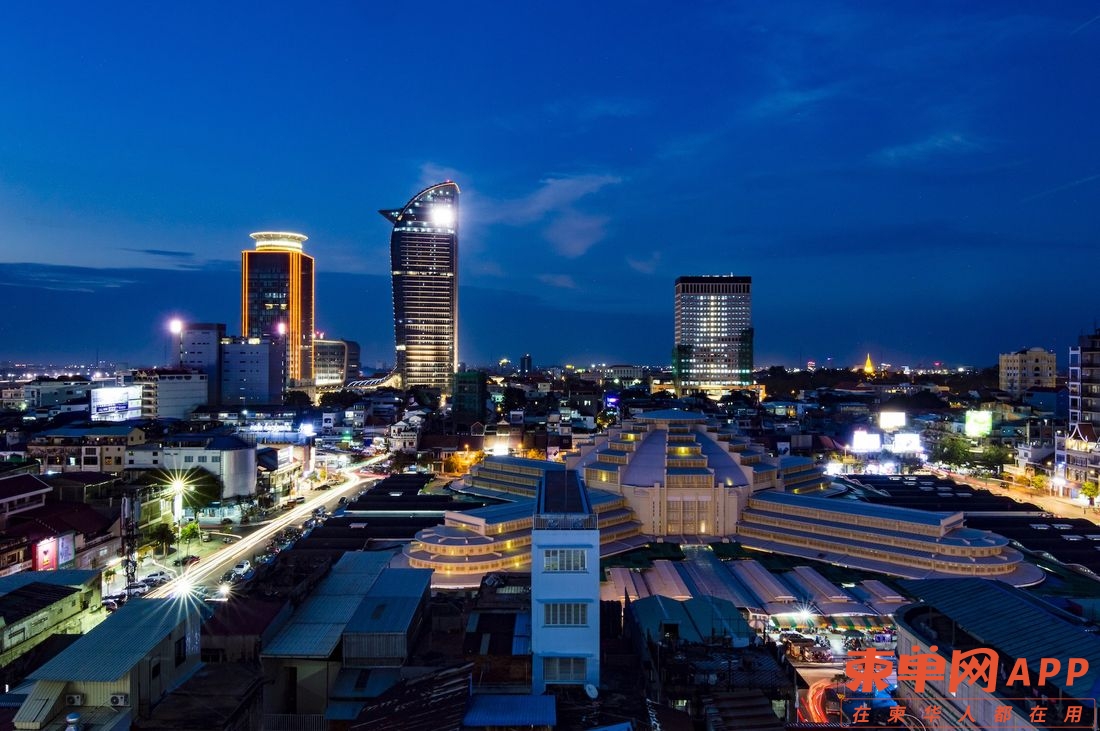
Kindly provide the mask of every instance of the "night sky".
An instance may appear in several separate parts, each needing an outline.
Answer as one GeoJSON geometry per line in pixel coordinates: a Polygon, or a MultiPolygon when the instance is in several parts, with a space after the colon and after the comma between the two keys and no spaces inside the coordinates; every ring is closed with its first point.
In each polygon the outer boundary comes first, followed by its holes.
{"type": "Polygon", "coordinates": [[[0,358],[93,358],[152,363],[161,361],[166,321],[175,315],[239,327],[239,253],[257,230],[300,230],[318,267],[318,330],[362,342],[366,365],[393,361],[387,223],[376,210],[401,206],[423,186],[450,178],[462,186],[460,359],[477,364],[531,352],[536,364],[605,362],[666,364],[672,347],[673,280],[683,274],[726,273],[753,276],[757,364],[861,364],[865,355],[897,365],[994,365],[998,353],[1036,345],[1054,349],[1063,368],[1068,345],[1100,319],[1096,282],[1100,264],[1100,5],[1094,2],[892,2],[224,3],[5,3],[0,6],[0,294],[0,358]]]}

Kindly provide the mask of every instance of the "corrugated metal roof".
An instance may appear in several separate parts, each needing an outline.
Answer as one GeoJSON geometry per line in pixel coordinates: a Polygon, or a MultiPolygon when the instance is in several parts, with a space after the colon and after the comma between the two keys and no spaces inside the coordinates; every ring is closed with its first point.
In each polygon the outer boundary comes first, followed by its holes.
{"type": "MultiPolygon", "coordinates": [[[[332,571],[295,613],[262,654],[266,656],[302,657],[329,657],[335,649],[346,626],[389,562],[391,554],[387,552],[348,552],[333,566],[332,571]]],[[[394,580],[400,585],[401,576],[394,580]]]]}
{"type": "Polygon", "coordinates": [[[364,703],[351,701],[330,701],[325,710],[325,719],[331,721],[353,721],[357,719],[364,706],[364,703]]]}
{"type": "Polygon", "coordinates": [[[196,621],[202,608],[201,603],[177,598],[154,599],[141,598],[130,600],[121,608],[50,661],[29,675],[29,679],[40,680],[107,682],[116,680],[127,673],[174,629],[189,620],[196,621]]]}
{"type": "MultiPolygon", "coordinates": [[[[1042,658],[1056,658],[1064,662],[1071,658],[1084,658],[1088,664],[1088,671],[1070,688],[1064,688],[1065,694],[1080,698],[1094,698],[1100,695],[1100,636],[1085,632],[1085,626],[1067,620],[1053,607],[1019,589],[1000,582],[976,578],[954,579],[905,580],[897,582],[904,590],[949,617],[984,646],[996,648],[1003,657],[1026,658],[1034,673],[1042,658]]],[[[1061,688],[1065,675],[1053,677],[1049,682],[1061,688]]],[[[903,609],[896,616],[899,620],[907,612],[903,609]]]]}
{"type": "Polygon", "coordinates": [[[8,576],[0,577],[0,594],[10,592],[32,583],[41,583],[76,587],[92,583],[97,579],[99,572],[91,570],[83,570],[71,569],[69,570],[45,571],[23,571],[8,576]]]}
{"type": "Polygon", "coordinates": [[[296,622],[282,631],[263,652],[263,656],[282,657],[326,658],[330,656],[338,643],[345,627],[345,623],[312,623],[296,622]]]}
{"type": "Polygon", "coordinates": [[[751,499],[788,506],[790,505],[823,512],[859,515],[889,520],[934,526],[940,526],[955,520],[962,513],[952,512],[935,512],[875,504],[874,505],[853,500],[810,497],[772,491],[763,491],[753,495],[751,499]]]}
{"type": "Polygon", "coordinates": [[[346,632],[359,634],[378,633],[406,633],[416,615],[420,602],[419,597],[373,596],[366,596],[346,625],[346,632]]]}
{"type": "Polygon", "coordinates": [[[476,727],[495,726],[556,726],[556,710],[555,697],[546,695],[492,695],[484,694],[471,696],[464,720],[464,725],[476,727]]]}
{"type": "Polygon", "coordinates": [[[405,569],[387,568],[379,576],[370,590],[369,594],[375,596],[398,596],[419,598],[429,589],[433,571],[428,569],[405,569]]]}

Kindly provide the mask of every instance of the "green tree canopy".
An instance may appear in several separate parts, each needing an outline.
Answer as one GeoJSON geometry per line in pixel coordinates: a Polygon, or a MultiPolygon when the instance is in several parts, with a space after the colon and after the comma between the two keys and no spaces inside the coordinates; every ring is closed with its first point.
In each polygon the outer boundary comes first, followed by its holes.
{"type": "Polygon", "coordinates": [[[325,408],[338,408],[345,409],[349,408],[363,399],[362,395],[354,391],[342,390],[341,391],[325,393],[321,395],[319,402],[320,407],[325,408]]]}
{"type": "Polygon", "coordinates": [[[200,526],[197,522],[188,522],[181,527],[179,535],[180,542],[185,542],[189,547],[192,542],[200,538],[202,533],[200,526]]]}
{"type": "Polygon", "coordinates": [[[149,532],[148,537],[155,545],[159,545],[162,549],[162,553],[167,551],[167,549],[176,538],[176,534],[172,525],[168,523],[162,522],[156,524],[149,532]]]}
{"type": "Polygon", "coordinates": [[[308,408],[314,405],[312,400],[307,393],[300,391],[288,391],[284,397],[284,405],[290,407],[298,409],[308,408]]]}

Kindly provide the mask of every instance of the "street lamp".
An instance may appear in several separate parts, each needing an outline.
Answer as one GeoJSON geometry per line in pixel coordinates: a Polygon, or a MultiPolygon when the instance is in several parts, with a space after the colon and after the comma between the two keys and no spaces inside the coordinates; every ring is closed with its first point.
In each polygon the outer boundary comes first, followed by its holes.
{"type": "Polygon", "coordinates": [[[183,497],[187,487],[185,481],[181,478],[177,478],[172,481],[171,486],[173,497],[173,516],[176,527],[177,549],[177,559],[181,559],[179,552],[182,529],[183,497]]]}
{"type": "MultiPolygon", "coordinates": [[[[173,345],[176,351],[175,364],[176,367],[181,367],[182,363],[181,343],[180,340],[184,324],[182,320],[178,318],[173,318],[169,323],[169,330],[173,336],[173,345]]],[[[165,359],[167,366],[171,367],[174,363],[168,362],[167,353],[165,359]]]]}

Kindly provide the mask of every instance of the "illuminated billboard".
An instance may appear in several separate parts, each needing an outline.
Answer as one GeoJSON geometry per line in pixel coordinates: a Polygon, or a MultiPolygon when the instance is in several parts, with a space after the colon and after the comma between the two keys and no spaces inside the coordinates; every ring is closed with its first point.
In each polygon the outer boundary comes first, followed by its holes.
{"type": "Polygon", "coordinates": [[[884,411],[879,413],[879,428],[885,430],[890,430],[904,428],[906,425],[906,412],[884,411]]]}
{"type": "Polygon", "coordinates": [[[142,385],[118,387],[105,387],[92,390],[90,404],[91,417],[93,421],[122,421],[141,418],[142,402],[142,385]]]}
{"type": "Polygon", "coordinates": [[[889,447],[890,451],[899,454],[905,454],[918,453],[923,451],[920,439],[920,435],[916,433],[898,433],[894,435],[892,443],[889,447]]]}
{"type": "Polygon", "coordinates": [[[992,432],[993,414],[991,411],[986,411],[968,410],[965,415],[965,421],[964,432],[967,437],[975,438],[988,436],[992,432]]]}
{"type": "Polygon", "coordinates": [[[870,433],[864,430],[856,430],[853,434],[851,451],[855,453],[867,453],[878,452],[882,450],[881,435],[877,433],[870,433]]]}

